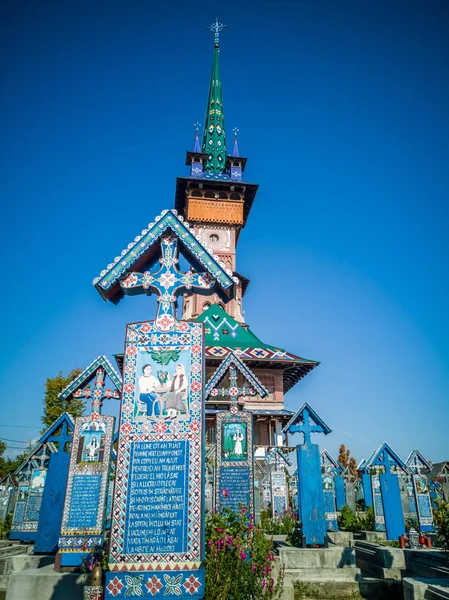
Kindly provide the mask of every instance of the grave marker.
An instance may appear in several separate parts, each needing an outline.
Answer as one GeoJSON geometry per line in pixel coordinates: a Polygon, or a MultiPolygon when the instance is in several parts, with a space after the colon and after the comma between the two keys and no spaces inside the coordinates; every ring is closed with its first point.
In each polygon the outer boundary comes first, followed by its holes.
{"type": "Polygon", "coordinates": [[[117,303],[124,294],[146,293],[158,295],[158,309],[155,321],[128,324],[126,329],[123,389],[112,520],[109,571],[106,577],[106,599],[119,595],[131,598],[162,597],[168,600],[183,597],[201,598],[204,593],[204,523],[203,519],[204,507],[204,337],[203,324],[176,320],[175,303],[179,295],[195,288],[195,292],[220,288],[222,294],[233,291],[235,281],[232,276],[199,240],[173,209],[163,213],[93,282],[103,298],[117,303]],[[191,268],[183,274],[178,268],[178,254],[180,250],[191,268]],[[132,270],[151,268],[158,260],[161,266],[157,272],[132,270]]]}
{"type": "Polygon", "coordinates": [[[67,483],[70,453],[67,448],[71,441],[74,424],[72,417],[67,413],[63,413],[59,419],[49,428],[41,438],[39,442],[51,442],[55,447],[55,451],[50,454],[45,484],[41,498],[34,552],[39,553],[49,553],[56,552],[61,524],[65,492],[67,483]]]}
{"type": "Polygon", "coordinates": [[[288,488],[285,470],[285,466],[291,466],[291,462],[288,457],[286,451],[285,451],[279,447],[274,447],[266,454],[265,463],[273,466],[270,474],[272,514],[273,518],[278,518],[284,515],[288,508],[288,488]]]}
{"type": "Polygon", "coordinates": [[[18,485],[17,481],[12,473],[8,473],[0,482],[0,520],[4,520],[10,512],[14,511],[15,507],[18,485]]]}
{"type": "Polygon", "coordinates": [[[341,473],[341,466],[325,448],[320,454],[323,486],[324,504],[324,508],[328,531],[338,531],[335,486],[335,476],[341,473]]]}
{"type": "Polygon", "coordinates": [[[420,452],[414,449],[409,455],[406,461],[406,465],[411,473],[411,483],[412,493],[409,497],[413,497],[416,515],[421,531],[434,531],[432,504],[430,494],[430,485],[426,474],[430,472],[432,468],[432,464],[427,460],[423,456],[420,452]]]}
{"type": "MultiPolygon", "coordinates": [[[[35,542],[37,533],[40,508],[46,479],[50,453],[55,449],[51,442],[42,442],[40,441],[28,455],[23,462],[14,473],[18,483],[18,494],[9,539],[31,542],[35,542]]],[[[45,439],[45,433],[41,439],[45,439]]]]}
{"type": "Polygon", "coordinates": [[[363,494],[365,505],[365,509],[373,506],[373,498],[371,484],[371,478],[369,469],[366,468],[366,459],[362,459],[358,466],[358,470],[361,474],[363,494]]]}
{"type": "Polygon", "coordinates": [[[96,359],[60,394],[60,398],[65,400],[71,397],[91,399],[91,414],[76,418],[70,457],[69,473],[59,540],[60,565],[74,567],[82,565],[82,559],[103,545],[107,494],[108,490],[115,417],[101,414],[103,399],[119,398],[121,391],[121,380],[106,357],[101,356],[96,359]],[[115,389],[104,389],[106,375],[110,379],[115,389]],[[92,390],[90,386],[91,382],[95,383],[92,390]]]}
{"type": "Polygon", "coordinates": [[[251,371],[234,353],[230,352],[211,377],[206,387],[205,397],[230,397],[230,411],[222,411],[217,414],[216,420],[217,426],[215,484],[215,495],[216,507],[226,507],[238,513],[241,503],[248,509],[250,514],[254,514],[254,471],[253,448],[253,414],[249,411],[239,410],[238,401],[240,397],[259,395],[262,399],[269,393],[251,371]],[[229,377],[229,386],[218,388],[227,374],[229,377]],[[239,374],[244,383],[239,387],[239,374]]]}
{"type": "Polygon", "coordinates": [[[297,446],[297,460],[299,476],[299,487],[298,492],[300,508],[300,517],[303,527],[303,533],[307,545],[324,545],[326,526],[323,490],[321,474],[319,447],[311,442],[311,433],[322,433],[326,435],[332,431],[311,407],[306,402],[285,426],[283,431],[289,433],[302,433],[304,438],[303,444],[297,446]]]}
{"type": "Polygon", "coordinates": [[[375,517],[375,527],[376,531],[386,531],[388,540],[397,540],[399,536],[404,534],[405,529],[398,477],[398,473],[402,473],[408,474],[408,470],[406,466],[403,462],[385,442],[373,453],[367,461],[366,468],[371,470],[375,469],[377,471],[376,475],[372,475],[373,505],[375,517]]]}

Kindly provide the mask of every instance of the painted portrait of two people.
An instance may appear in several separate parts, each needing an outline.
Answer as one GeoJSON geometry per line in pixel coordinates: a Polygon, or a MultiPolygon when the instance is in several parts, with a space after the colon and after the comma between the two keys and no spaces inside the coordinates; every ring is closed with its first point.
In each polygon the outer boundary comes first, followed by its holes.
{"type": "Polygon", "coordinates": [[[167,370],[158,369],[154,375],[153,364],[147,363],[140,368],[142,373],[138,379],[138,400],[137,404],[136,417],[140,417],[173,419],[187,415],[188,411],[187,401],[188,395],[188,376],[182,363],[176,363],[174,373],[171,373],[167,370]]]}

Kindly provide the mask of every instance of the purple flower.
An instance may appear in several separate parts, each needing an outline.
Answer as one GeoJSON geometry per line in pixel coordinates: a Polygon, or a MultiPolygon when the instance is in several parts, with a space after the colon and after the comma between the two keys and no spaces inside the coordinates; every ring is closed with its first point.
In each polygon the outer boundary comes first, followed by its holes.
{"type": "Polygon", "coordinates": [[[240,556],[241,560],[245,560],[246,558],[246,553],[244,552],[240,552],[240,556]]]}

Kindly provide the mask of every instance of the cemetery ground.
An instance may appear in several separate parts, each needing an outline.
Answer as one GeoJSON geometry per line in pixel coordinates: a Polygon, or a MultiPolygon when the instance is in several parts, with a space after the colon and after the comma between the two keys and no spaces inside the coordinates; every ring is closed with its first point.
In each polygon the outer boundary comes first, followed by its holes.
{"type": "MultiPolygon", "coordinates": [[[[272,518],[270,510],[262,510],[256,521],[243,506],[238,514],[227,508],[208,515],[206,525],[206,583],[205,600],[275,600],[337,600],[342,599],[393,600],[397,599],[416,600],[449,598],[449,505],[442,501],[435,513],[436,533],[430,535],[433,547],[409,548],[406,540],[403,549],[399,540],[386,540],[386,535],[375,531],[372,510],[354,512],[346,506],[340,511],[338,520],[339,532],[327,532],[325,547],[304,548],[301,524],[290,510],[281,518],[272,518]]],[[[33,589],[35,600],[82,600],[85,584],[90,583],[90,570],[97,560],[106,566],[106,553],[100,552],[92,562],[85,561],[78,573],[55,573],[53,556],[34,555],[32,544],[12,542],[4,538],[0,543],[0,600],[25,600],[33,589]],[[39,579],[53,578],[53,587],[40,586],[39,579]]],[[[3,537],[7,537],[7,531],[3,530],[3,537]]]]}

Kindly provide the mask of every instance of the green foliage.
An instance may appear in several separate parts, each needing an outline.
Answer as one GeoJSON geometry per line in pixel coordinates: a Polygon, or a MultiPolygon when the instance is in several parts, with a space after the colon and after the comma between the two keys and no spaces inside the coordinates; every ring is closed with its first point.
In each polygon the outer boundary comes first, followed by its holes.
{"type": "Polygon", "coordinates": [[[273,543],[271,539],[264,535],[261,529],[253,524],[253,516],[247,517],[247,510],[243,506],[239,514],[233,512],[228,509],[224,509],[220,512],[212,513],[206,520],[206,557],[205,561],[206,579],[205,600],[270,600],[278,598],[282,592],[283,580],[283,567],[276,578],[273,572],[274,566],[273,543]]]}
{"type": "Polygon", "coordinates": [[[339,527],[352,532],[361,530],[374,531],[374,513],[372,507],[369,507],[366,513],[365,517],[360,517],[352,511],[349,506],[346,505],[342,507],[338,520],[339,527]]]}
{"type": "Polygon", "coordinates": [[[7,539],[10,531],[11,530],[13,515],[12,513],[8,513],[5,519],[4,520],[0,520],[0,539],[7,539]]]}
{"type": "Polygon", "coordinates": [[[367,509],[365,516],[362,520],[362,529],[366,531],[374,531],[375,529],[375,517],[373,507],[369,506],[367,509]]]}
{"type": "Polygon", "coordinates": [[[449,503],[444,502],[443,500],[439,500],[437,508],[433,510],[434,514],[434,523],[436,527],[437,539],[437,543],[440,548],[445,551],[449,553],[449,503]]]}
{"type": "Polygon", "coordinates": [[[82,371],[81,369],[73,369],[67,376],[63,376],[62,372],[59,372],[57,376],[46,379],[44,406],[44,413],[42,417],[42,421],[44,425],[44,430],[53,424],[64,412],[68,412],[72,417],[83,416],[85,409],[85,400],[78,398],[71,398],[67,400],[62,400],[57,397],[66,386],[74,380],[82,371]]]}
{"type": "Polygon", "coordinates": [[[151,350],[147,350],[153,360],[161,365],[166,366],[170,361],[174,361],[174,362],[178,360],[180,355],[180,350],[163,350],[157,351],[151,350]]]}
{"type": "Polygon", "coordinates": [[[0,440],[0,476],[1,478],[5,477],[8,473],[12,473],[18,468],[25,458],[27,454],[26,451],[18,455],[14,458],[5,458],[3,455],[7,448],[7,444],[0,440]]]}
{"type": "Polygon", "coordinates": [[[261,512],[261,527],[264,532],[269,535],[288,535],[294,530],[296,522],[296,518],[291,511],[287,511],[282,517],[276,518],[271,518],[271,511],[267,509],[263,509],[261,512]]]}
{"type": "Polygon", "coordinates": [[[295,523],[294,529],[289,533],[288,532],[286,540],[291,546],[298,547],[302,547],[302,539],[303,535],[302,528],[302,524],[300,520],[295,523]]]}
{"type": "Polygon", "coordinates": [[[413,528],[417,531],[419,532],[420,528],[418,519],[410,516],[406,518],[405,523],[405,528],[406,532],[413,528]]]}

